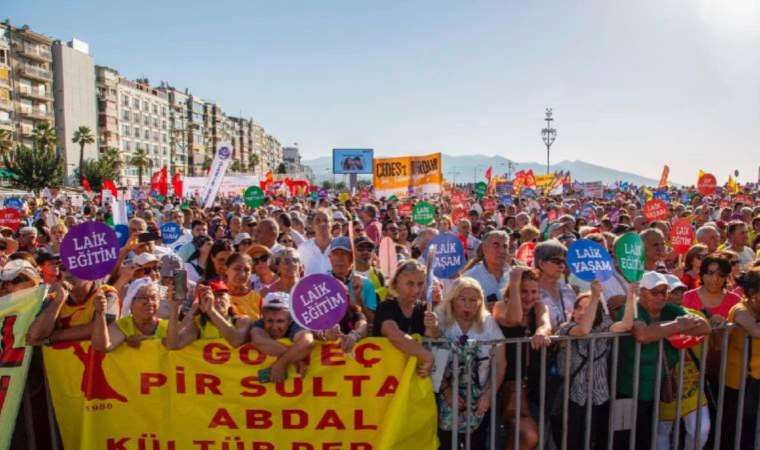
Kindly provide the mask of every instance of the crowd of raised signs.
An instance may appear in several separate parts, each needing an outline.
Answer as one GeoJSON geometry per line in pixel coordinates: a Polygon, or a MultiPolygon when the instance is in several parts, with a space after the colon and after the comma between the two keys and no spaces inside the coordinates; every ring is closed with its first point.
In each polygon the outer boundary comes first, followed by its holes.
{"type": "MultiPolygon", "coordinates": [[[[622,400],[633,396],[635,343],[641,343],[638,382],[636,448],[647,448],[653,436],[659,449],[670,448],[677,418],[686,448],[703,448],[708,441],[722,438],[733,444],[732,432],[714,437],[716,386],[725,381],[724,425],[744,414],[741,448],[752,448],[760,384],[760,210],[758,191],[747,187],[738,195],[701,196],[688,189],[672,189],[653,207],[643,190],[620,190],[610,197],[590,199],[571,192],[559,197],[534,198],[479,196],[467,191],[400,200],[351,195],[270,199],[259,196],[252,207],[242,198],[219,199],[212,208],[202,209],[193,200],[128,201],[129,223],[113,226],[112,208],[100,208],[94,200],[73,208],[69,198],[25,199],[17,205],[19,228],[0,228],[0,290],[6,294],[46,283],[49,289],[42,307],[26,336],[34,346],[89,339],[97,350],[108,353],[123,345],[139,348],[143,340],[160,339],[168,349],[180,349],[199,339],[225,338],[233,347],[249,343],[277,359],[266,376],[280,383],[289,371],[309,375],[305,359],[317,340],[338,341],[345,352],[367,336],[385,337],[401,351],[416,358],[419,377],[435,376],[441,448],[450,448],[452,425],[471,432],[472,448],[486,448],[490,411],[497,410],[504,446],[511,449],[517,427],[521,449],[538,445],[541,349],[546,347],[545,422],[547,441],[556,446],[562,431],[561,398],[569,394],[568,448],[582,448],[585,428],[592,425],[591,448],[606,448],[611,394],[622,400]],[[464,358],[475,357],[475,371],[459,373],[458,396],[453,393],[452,359],[437,357],[431,347],[412,335],[459,343],[528,337],[526,344],[456,346],[464,358]],[[630,332],[619,340],[616,386],[610,385],[612,341],[579,339],[562,346],[556,336],[580,337],[603,332],[630,332]],[[671,386],[655,386],[659,341],[665,337],[662,369],[669,374],[684,373],[678,409],[671,386]],[[745,334],[751,338],[744,403],[746,411],[737,411],[745,334]],[[726,355],[722,355],[717,332],[731,322],[726,355]],[[656,389],[660,389],[657,427],[652,427],[656,389]],[[593,407],[591,423],[584,423],[589,391],[593,407]],[[719,380],[720,358],[726,357],[725,380],[719,380]],[[705,369],[707,381],[699,394],[699,370],[705,369]],[[569,392],[562,393],[563,375],[570,373],[569,392]],[[492,404],[492,389],[498,389],[497,404],[492,404]],[[460,422],[451,424],[455,408],[460,422]],[[688,349],[681,361],[678,349],[688,349]]],[[[626,447],[631,432],[621,431],[614,443],[626,447]]]]}

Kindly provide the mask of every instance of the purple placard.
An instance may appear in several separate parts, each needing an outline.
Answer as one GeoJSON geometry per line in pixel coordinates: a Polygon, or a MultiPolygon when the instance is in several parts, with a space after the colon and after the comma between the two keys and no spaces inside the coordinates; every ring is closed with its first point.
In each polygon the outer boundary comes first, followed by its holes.
{"type": "Polygon", "coordinates": [[[295,322],[303,328],[313,330],[327,330],[339,323],[347,311],[349,302],[348,292],[344,284],[330,275],[322,274],[312,274],[301,279],[291,291],[291,315],[295,322]]]}
{"type": "Polygon", "coordinates": [[[109,275],[116,265],[118,260],[120,247],[117,235],[111,228],[101,222],[89,221],[76,226],[69,230],[61,244],[60,251],[62,263],[67,270],[80,279],[89,280],[97,280],[109,275]]]}

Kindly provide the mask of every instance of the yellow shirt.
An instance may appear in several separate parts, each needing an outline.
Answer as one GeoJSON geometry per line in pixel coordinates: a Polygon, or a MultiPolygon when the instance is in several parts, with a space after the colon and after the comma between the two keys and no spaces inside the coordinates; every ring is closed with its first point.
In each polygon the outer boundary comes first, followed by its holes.
{"type": "Polygon", "coordinates": [[[259,319],[261,315],[261,296],[255,291],[251,290],[246,295],[238,296],[230,295],[230,303],[238,315],[246,316],[253,321],[255,321],[259,319]]]}
{"type": "MultiPolygon", "coordinates": [[[[697,403],[699,387],[699,380],[700,374],[698,368],[698,364],[691,358],[692,353],[697,359],[701,357],[702,348],[705,344],[705,340],[702,343],[690,348],[691,352],[685,349],[681,404],[681,418],[697,409],[697,403]]],[[[659,419],[662,421],[674,421],[676,413],[676,401],[669,403],[660,402],[659,411],[659,419]]],[[[688,308],[683,308],[690,313],[705,318],[704,314],[699,311],[688,308]]],[[[679,372],[678,363],[673,366],[672,372],[676,378],[679,372]]],[[[701,406],[707,405],[707,397],[703,391],[701,406]]]]}
{"type": "MultiPolygon", "coordinates": [[[[121,330],[123,334],[127,337],[138,335],[143,335],[136,327],[132,316],[130,315],[121,318],[115,321],[116,326],[121,330]]],[[[159,319],[157,326],[151,338],[156,339],[161,339],[167,336],[168,321],[164,319],[159,319]]]]}
{"type": "MultiPolygon", "coordinates": [[[[729,338],[726,371],[726,386],[735,389],[739,389],[741,380],[742,355],[744,346],[744,340],[747,334],[740,326],[736,326],[729,331],[729,338]]],[[[760,379],[760,339],[750,339],[750,346],[749,350],[751,357],[748,363],[748,376],[754,379],[760,379]]],[[[732,307],[727,318],[728,322],[734,322],[736,314],[740,311],[747,311],[756,321],[758,318],[752,309],[747,307],[746,302],[741,302],[732,307]]]]}
{"type": "MultiPolygon", "coordinates": [[[[91,295],[86,299],[84,303],[75,305],[68,302],[64,303],[60,310],[56,324],[56,329],[66,329],[76,326],[89,324],[92,320],[94,316],[94,304],[93,300],[95,296],[99,291],[106,292],[110,291],[115,292],[115,289],[109,285],[104,284],[100,288],[93,290],[91,295]]],[[[51,297],[55,294],[51,292],[51,297]]]]}

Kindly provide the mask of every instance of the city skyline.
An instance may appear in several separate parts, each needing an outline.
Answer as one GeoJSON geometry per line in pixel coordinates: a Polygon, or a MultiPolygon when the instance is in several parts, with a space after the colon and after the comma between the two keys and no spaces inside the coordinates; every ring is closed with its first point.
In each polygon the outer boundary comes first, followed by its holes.
{"type": "Polygon", "coordinates": [[[672,181],[693,184],[698,169],[712,171],[722,183],[737,168],[742,182],[756,181],[760,152],[751,136],[760,119],[759,58],[758,54],[760,7],[748,0],[643,2],[622,7],[597,1],[575,6],[546,3],[466,5],[447,1],[434,9],[419,3],[396,5],[358,5],[342,1],[313,5],[306,2],[284,6],[236,2],[204,4],[178,10],[137,1],[103,10],[94,2],[79,2],[57,10],[55,2],[41,1],[34,4],[12,0],[5,14],[15,25],[27,24],[38,32],[64,41],[75,37],[90,43],[96,64],[114,67],[130,79],[148,77],[154,86],[164,81],[220,104],[224,110],[262,122],[284,144],[299,142],[304,160],[328,155],[333,147],[372,147],[378,156],[441,152],[460,155],[471,153],[497,154],[519,162],[545,162],[546,156],[540,133],[545,106],[554,107],[558,137],[552,148],[551,161],[580,160],[657,179],[664,163],[670,165],[672,181]],[[732,148],[736,155],[723,156],[732,148]]]}

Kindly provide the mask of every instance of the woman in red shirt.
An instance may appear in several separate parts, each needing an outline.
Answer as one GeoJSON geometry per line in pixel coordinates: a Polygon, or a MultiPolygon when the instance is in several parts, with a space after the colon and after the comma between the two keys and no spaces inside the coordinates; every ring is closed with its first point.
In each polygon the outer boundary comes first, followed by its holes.
{"type": "Polygon", "coordinates": [[[727,282],[732,269],[731,262],[724,256],[713,253],[702,258],[699,274],[701,287],[685,292],[683,300],[683,306],[704,312],[713,327],[719,326],[725,323],[730,309],[741,300],[738,296],[727,289],[727,282]]]}
{"type": "Polygon", "coordinates": [[[708,250],[706,246],[702,244],[696,244],[691,246],[685,255],[684,262],[684,270],[680,279],[686,286],[688,290],[696,289],[700,284],[699,274],[702,261],[708,254],[708,250]]]}

